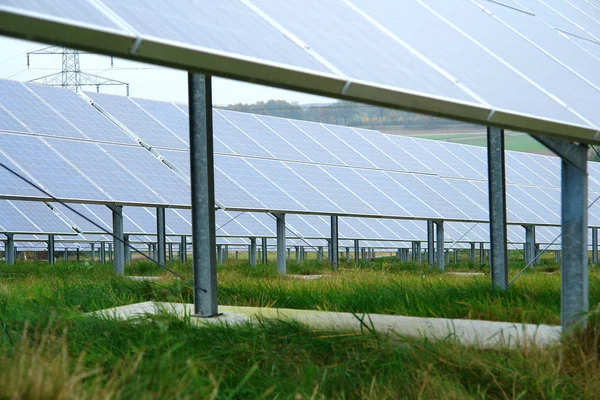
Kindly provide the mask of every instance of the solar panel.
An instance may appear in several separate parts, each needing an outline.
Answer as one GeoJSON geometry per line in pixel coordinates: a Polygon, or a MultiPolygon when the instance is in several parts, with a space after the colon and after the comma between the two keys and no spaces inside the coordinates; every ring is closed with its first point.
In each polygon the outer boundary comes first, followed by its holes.
{"type": "MultiPolygon", "coordinates": [[[[141,182],[125,168],[108,155],[101,147],[94,143],[79,141],[68,141],[57,139],[48,139],[49,144],[80,171],[88,177],[116,202],[156,204],[165,204],[165,201],[160,198],[141,182]]],[[[140,147],[129,147],[132,153],[139,151],[140,147]]],[[[149,159],[153,156],[143,150],[149,159]]]]}
{"type": "MultiPolygon", "coordinates": [[[[137,98],[131,98],[131,100],[146,111],[146,112],[165,126],[181,140],[185,144],[189,145],[189,118],[184,112],[173,104],[159,101],[149,100],[137,98]]],[[[180,143],[176,142],[178,146],[180,143]]]]}
{"type": "Polygon", "coordinates": [[[103,144],[99,146],[121,164],[127,170],[142,181],[170,205],[189,205],[191,197],[189,184],[145,149],[141,147],[131,147],[127,146],[103,144]]]}
{"type": "MultiPolygon", "coordinates": [[[[480,4],[461,0],[381,1],[376,3],[361,0],[354,2],[309,0],[281,2],[262,0],[240,4],[232,0],[222,2],[178,1],[174,4],[150,4],[140,1],[95,0],[94,7],[82,2],[70,3],[70,11],[59,11],[55,5],[42,2],[38,5],[1,0],[0,33],[94,49],[188,69],[337,96],[348,96],[352,99],[543,134],[548,133],[594,141],[600,120],[592,106],[600,97],[598,91],[569,68],[548,49],[568,46],[564,39],[548,30],[523,33],[511,22],[533,16],[497,16],[492,12],[482,12],[480,4]],[[90,31],[119,28],[106,21],[112,19],[135,30],[138,40],[135,44],[131,33],[89,35],[90,31]],[[44,12],[33,17],[32,8],[44,12]],[[539,32],[549,38],[542,43],[539,32]],[[101,10],[109,17],[98,17],[101,10]]],[[[596,8],[579,0],[553,2],[554,11],[546,3],[523,0],[509,3],[534,11],[539,18],[560,29],[593,39],[600,27],[592,13],[596,8]]],[[[154,136],[151,146],[161,146],[154,136]]],[[[502,7],[486,1],[491,9],[502,7]]],[[[144,129],[144,135],[160,132],[144,129]]]]}
{"type": "Polygon", "coordinates": [[[14,118],[0,105],[0,130],[18,132],[22,132],[26,133],[29,132],[24,125],[14,118]]]}
{"type": "MultiPolygon", "coordinates": [[[[9,203],[14,207],[29,220],[33,222],[38,229],[39,232],[44,233],[73,234],[74,232],[68,224],[60,218],[50,209],[43,203],[32,201],[21,201],[13,200],[9,203]]],[[[1,220],[4,224],[4,215],[1,220]]],[[[0,203],[5,203],[2,200],[0,203]]]]}
{"type": "Polygon", "coordinates": [[[4,167],[0,167],[0,186],[2,189],[2,194],[8,197],[36,198],[49,199],[48,195],[37,189],[24,180],[14,174],[25,175],[26,179],[30,180],[32,178],[26,174],[16,165],[3,155],[0,149],[0,164],[4,167]]]}
{"type": "Polygon", "coordinates": [[[2,134],[0,138],[0,150],[7,154],[16,162],[38,183],[48,190],[55,196],[62,199],[79,199],[103,201],[109,201],[108,197],[96,186],[43,142],[41,138],[19,135],[2,134]]]}
{"type": "Polygon", "coordinates": [[[223,110],[215,110],[254,141],[260,144],[263,149],[267,151],[271,158],[300,161],[310,161],[309,158],[295,148],[274,131],[264,124],[252,114],[235,112],[223,110]]]}
{"type": "Polygon", "coordinates": [[[53,108],[85,135],[92,140],[105,141],[128,144],[133,144],[136,142],[113,123],[103,116],[80,96],[71,90],[64,88],[29,83],[25,85],[38,96],[53,107],[53,108]]]}
{"type": "Polygon", "coordinates": [[[69,204],[68,207],[58,203],[52,203],[51,206],[66,219],[72,222],[72,226],[77,228],[80,231],[87,234],[92,233],[103,233],[106,231],[112,231],[112,220],[104,221],[96,216],[83,205],[79,204],[69,204]]]}
{"type": "Polygon", "coordinates": [[[96,104],[116,118],[138,137],[144,140],[148,145],[152,146],[172,148],[186,148],[186,144],[176,135],[152,117],[130,99],[127,97],[87,92],[86,95],[90,97],[96,104]]]}
{"type": "Polygon", "coordinates": [[[1,217],[0,224],[4,232],[11,233],[36,233],[40,232],[37,226],[29,219],[8,201],[0,201],[0,213],[1,217]]]}
{"type": "Polygon", "coordinates": [[[33,133],[56,136],[84,139],[85,137],[57,113],[35,95],[25,86],[21,82],[6,80],[0,80],[0,103],[4,108],[10,112],[33,133]]]}

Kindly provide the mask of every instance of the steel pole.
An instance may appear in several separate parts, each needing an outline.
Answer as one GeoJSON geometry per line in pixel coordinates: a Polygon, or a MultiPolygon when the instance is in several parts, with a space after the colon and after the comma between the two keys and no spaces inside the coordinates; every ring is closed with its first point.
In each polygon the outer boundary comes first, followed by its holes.
{"type": "Polygon", "coordinates": [[[507,238],[506,195],[504,130],[499,128],[487,127],[488,176],[490,232],[490,253],[491,279],[492,287],[502,290],[508,290],[508,271],[507,238]]]}
{"type": "Polygon", "coordinates": [[[585,314],[589,311],[588,254],[587,238],[588,202],[587,145],[571,145],[570,156],[578,165],[574,165],[563,157],[562,162],[562,267],[561,275],[562,279],[562,322],[563,332],[567,331],[579,322],[581,328],[587,323],[585,314]]]}
{"type": "Polygon", "coordinates": [[[165,211],[165,207],[156,207],[156,214],[157,230],[156,228],[157,236],[157,260],[160,266],[166,266],[166,230],[165,211]]]}
{"type": "Polygon", "coordinates": [[[195,316],[209,317],[218,315],[217,282],[216,255],[215,250],[216,240],[215,227],[214,176],[213,135],[212,112],[212,96],[211,77],[189,72],[188,77],[190,137],[190,170],[192,218],[192,234],[194,289],[194,312],[195,316]]]}
{"type": "Polygon", "coordinates": [[[427,253],[428,265],[433,267],[434,263],[434,222],[432,221],[427,221],[427,253]]]}
{"type": "Polygon", "coordinates": [[[338,248],[338,216],[331,216],[331,236],[330,238],[331,252],[330,256],[333,269],[338,269],[339,265],[338,257],[339,253],[338,248]]]}
{"type": "Polygon", "coordinates": [[[115,274],[124,275],[125,256],[124,245],[123,220],[123,207],[118,205],[110,207],[112,209],[113,231],[113,241],[114,247],[113,266],[115,274]]]}
{"type": "Polygon", "coordinates": [[[444,230],[443,221],[435,221],[436,229],[437,248],[436,250],[437,256],[437,261],[436,265],[438,269],[443,270],[445,269],[445,261],[444,238],[444,230]]]}
{"type": "Polygon", "coordinates": [[[48,263],[51,265],[55,264],[54,263],[54,235],[48,235],[48,263]]]}
{"type": "Polygon", "coordinates": [[[274,214],[277,222],[276,226],[277,240],[277,267],[278,273],[282,274],[286,274],[286,235],[285,214],[274,214]]]}

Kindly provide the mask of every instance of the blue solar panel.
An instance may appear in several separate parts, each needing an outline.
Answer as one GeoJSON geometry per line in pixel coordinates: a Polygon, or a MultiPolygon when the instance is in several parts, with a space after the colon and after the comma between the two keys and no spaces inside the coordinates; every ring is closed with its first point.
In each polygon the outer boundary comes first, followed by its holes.
{"type": "Polygon", "coordinates": [[[215,159],[216,164],[214,172],[215,180],[215,200],[223,202],[228,208],[244,208],[258,210],[268,210],[268,207],[263,204],[248,191],[247,191],[240,185],[235,183],[234,180],[223,172],[219,170],[219,166],[220,162],[217,156],[215,159]]]}
{"type": "Polygon", "coordinates": [[[0,149],[11,156],[27,173],[46,188],[55,196],[62,199],[77,199],[109,201],[109,198],[79,172],[69,164],[59,155],[49,147],[38,137],[5,134],[0,136],[0,149]]]}
{"type": "Polygon", "coordinates": [[[0,225],[4,230],[4,232],[11,233],[30,233],[41,232],[38,227],[15,207],[8,201],[0,201],[0,225]]]}
{"type": "Polygon", "coordinates": [[[314,212],[337,213],[343,212],[343,210],[321,194],[310,182],[306,182],[293,172],[294,168],[294,163],[286,163],[274,160],[250,159],[246,160],[263,175],[299,203],[306,209],[314,212]]]}
{"type": "Polygon", "coordinates": [[[187,148],[186,144],[178,138],[179,137],[162,125],[136,104],[129,98],[121,96],[94,93],[88,92],[87,95],[97,104],[103,109],[119,121],[135,134],[151,146],[165,147],[170,148],[187,148]]]}
{"type": "Polygon", "coordinates": [[[215,168],[238,182],[243,183],[243,187],[254,196],[261,199],[261,201],[268,209],[281,211],[292,210],[297,211],[306,209],[295,200],[283,191],[275,186],[269,181],[252,168],[250,164],[243,159],[238,157],[224,156],[215,156],[215,168]]]}
{"type": "Polygon", "coordinates": [[[526,223],[540,224],[559,223],[556,219],[550,221],[542,215],[538,214],[540,207],[539,203],[530,197],[517,186],[515,185],[506,185],[506,196],[507,208],[511,210],[521,222],[526,223]]]}
{"type": "Polygon", "coordinates": [[[257,142],[274,158],[285,160],[306,161],[310,161],[310,159],[287,142],[276,132],[263,123],[252,114],[235,112],[223,110],[217,111],[252,139],[257,142]]]}
{"type": "Polygon", "coordinates": [[[368,200],[362,198],[362,194],[352,188],[349,188],[335,179],[320,166],[311,164],[294,163],[290,165],[295,173],[302,177],[303,179],[312,183],[324,195],[347,213],[352,214],[375,215],[379,215],[378,211],[372,205],[368,204],[368,200]]]}
{"type": "Polygon", "coordinates": [[[143,31],[145,35],[164,38],[172,41],[184,43],[196,47],[219,49],[219,51],[266,59],[271,61],[324,72],[330,72],[303,49],[284,36],[274,27],[259,16],[248,7],[233,0],[223,0],[213,3],[202,12],[198,12],[199,2],[180,2],[177,7],[169,7],[167,3],[132,0],[125,2],[118,0],[105,0],[102,2],[121,15],[129,15],[128,22],[138,31],[143,31]],[[252,46],[248,46],[247,39],[247,32],[252,32],[252,46]],[[156,15],[167,16],[165,20],[157,21],[156,15]]]}
{"type": "Polygon", "coordinates": [[[73,91],[68,89],[37,84],[26,84],[27,87],[49,104],[59,113],[78,129],[91,139],[95,140],[129,144],[133,144],[136,142],[112,122],[102,115],[82,98],[73,91]]]}
{"type": "Polygon", "coordinates": [[[79,204],[69,204],[68,207],[62,205],[58,203],[52,203],[52,207],[67,219],[71,221],[82,233],[101,233],[112,230],[112,220],[108,220],[104,221],[96,216],[84,206],[79,204]],[[71,211],[72,208],[75,212],[71,211]],[[94,225],[94,223],[100,226],[94,225]]]}
{"type": "Polygon", "coordinates": [[[11,172],[12,171],[20,175],[25,175],[25,179],[31,179],[24,172],[1,153],[0,154],[0,186],[4,195],[11,196],[34,197],[49,199],[49,196],[45,194],[11,172]]]}
{"type": "Polygon", "coordinates": [[[14,118],[0,106],[0,130],[18,132],[26,132],[24,133],[30,132],[21,123],[14,118]]]}
{"type": "Polygon", "coordinates": [[[23,9],[33,13],[45,15],[57,18],[72,20],[81,23],[93,25],[112,30],[123,30],[115,22],[111,20],[93,4],[86,0],[66,0],[40,1],[31,0],[27,1],[19,0],[0,0],[0,6],[15,7],[19,9],[23,9]]]}
{"type": "MultiPolygon", "coordinates": [[[[179,137],[182,142],[189,145],[189,119],[185,113],[181,109],[170,103],[136,98],[132,98],[133,101],[165,126],[172,132],[179,137]]],[[[177,145],[181,145],[178,141],[177,145]]]]}
{"type": "Polygon", "coordinates": [[[21,83],[16,81],[0,80],[0,103],[24,124],[34,133],[57,136],[83,139],[85,136],[71,126],[68,122],[31,92],[21,83]]]}
{"type": "Polygon", "coordinates": [[[344,165],[335,155],[335,149],[328,149],[319,142],[310,137],[297,126],[296,126],[292,120],[285,119],[260,115],[255,116],[273,130],[312,161],[318,163],[344,165]]]}
{"type": "Polygon", "coordinates": [[[426,164],[426,160],[420,160],[412,155],[411,153],[403,149],[401,145],[400,146],[401,141],[394,142],[389,138],[394,135],[383,134],[375,131],[357,128],[353,129],[371,143],[394,160],[397,164],[401,165],[403,170],[411,172],[432,173],[431,169],[426,164]]]}
{"type": "Polygon", "coordinates": [[[429,158],[434,159],[432,158],[438,159],[441,164],[441,168],[439,168],[435,171],[441,176],[454,177],[469,179],[486,179],[486,176],[473,168],[459,157],[448,151],[447,149],[452,146],[458,146],[448,143],[441,144],[443,143],[432,140],[414,139],[417,143],[430,153],[429,158]]]}
{"type": "Polygon", "coordinates": [[[301,129],[311,138],[316,141],[329,150],[346,165],[351,166],[358,167],[375,168],[375,165],[364,157],[357,151],[360,149],[354,149],[341,140],[323,125],[318,123],[302,121],[293,121],[293,123],[301,129]]]}
{"type": "Polygon", "coordinates": [[[218,153],[245,155],[252,156],[274,158],[267,150],[245,133],[238,127],[229,121],[221,112],[221,110],[213,110],[213,120],[215,136],[214,151],[218,153]]]}
{"type": "MultiPolygon", "coordinates": [[[[106,153],[97,144],[80,141],[69,141],[58,139],[48,139],[48,143],[101,188],[107,194],[114,200],[118,202],[125,202],[159,204],[165,203],[149,189],[106,153]]],[[[139,151],[140,147],[124,147],[134,152],[139,151]]],[[[150,159],[152,155],[143,150],[150,159]]]]}
{"type": "Polygon", "coordinates": [[[182,234],[186,234],[191,235],[192,226],[191,225],[191,210],[181,209],[182,210],[166,209],[165,217],[167,229],[173,233],[181,235],[182,234]]]}
{"type": "Polygon", "coordinates": [[[141,147],[131,147],[125,146],[105,144],[101,146],[110,156],[114,158],[132,174],[142,181],[162,198],[170,205],[189,205],[191,197],[189,184],[172,170],[165,165],[145,149],[141,147]]]}
{"type": "MultiPolygon", "coordinates": [[[[14,200],[9,202],[38,227],[40,232],[45,233],[64,233],[62,234],[74,233],[70,226],[61,219],[42,202],[26,201],[18,201],[14,200]]],[[[3,220],[1,216],[0,220],[3,220]]]]}
{"type": "Polygon", "coordinates": [[[323,125],[341,140],[349,147],[367,159],[378,168],[393,171],[407,171],[404,167],[398,163],[389,155],[385,151],[378,148],[351,128],[332,125],[323,125]]]}

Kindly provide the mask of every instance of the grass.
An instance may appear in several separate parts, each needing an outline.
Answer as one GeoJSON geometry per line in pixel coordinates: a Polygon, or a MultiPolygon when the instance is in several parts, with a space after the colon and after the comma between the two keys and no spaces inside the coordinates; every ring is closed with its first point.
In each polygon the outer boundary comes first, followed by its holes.
{"type": "MultiPolygon", "coordinates": [[[[589,329],[564,344],[551,349],[481,350],[463,347],[450,340],[438,342],[413,339],[392,340],[367,332],[355,334],[316,331],[294,323],[263,321],[257,326],[194,328],[188,319],[179,320],[165,314],[133,324],[82,316],[84,312],[149,300],[191,302],[191,290],[185,282],[177,281],[147,262],[138,262],[128,268],[128,275],[162,275],[157,282],[133,281],[112,275],[111,266],[73,262],[51,266],[32,263],[0,267],[0,318],[4,329],[0,343],[0,398],[93,398],[420,398],[596,398],[600,395],[599,326],[594,317],[589,329]]],[[[306,274],[325,273],[331,276],[310,282],[278,276],[274,264],[254,266],[231,261],[219,267],[219,300],[221,304],[300,308],[531,322],[559,323],[560,281],[556,273],[543,273],[558,267],[549,260],[525,273],[506,294],[490,290],[489,277],[469,278],[444,275],[419,265],[383,259],[365,265],[345,266],[338,272],[329,271],[328,265],[312,261],[302,265],[289,264],[290,273],[306,274]]],[[[600,300],[600,274],[590,273],[590,304],[594,307],[600,300]]],[[[175,264],[170,266],[187,278],[191,277],[189,265],[175,264]]],[[[457,270],[479,270],[479,266],[462,265],[448,267],[457,270]]],[[[511,274],[515,274],[523,263],[511,263],[511,274]]]]}

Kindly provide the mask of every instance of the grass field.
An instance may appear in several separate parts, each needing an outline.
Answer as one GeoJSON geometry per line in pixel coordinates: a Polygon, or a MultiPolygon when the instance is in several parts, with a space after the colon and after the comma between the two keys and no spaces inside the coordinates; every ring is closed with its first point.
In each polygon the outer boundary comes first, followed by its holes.
{"type": "MultiPolygon", "coordinates": [[[[233,398],[237,399],[264,398],[503,398],[598,398],[600,394],[600,364],[599,353],[600,325],[593,319],[590,329],[562,345],[552,349],[480,350],[464,347],[451,340],[437,342],[405,338],[392,340],[365,330],[362,334],[318,331],[288,322],[263,321],[260,325],[196,327],[167,315],[133,323],[104,320],[82,315],[91,311],[148,300],[192,302],[192,291],[188,283],[173,279],[150,263],[138,262],[126,269],[129,275],[157,275],[163,278],[154,282],[131,280],[112,275],[111,266],[84,263],[0,265],[0,307],[3,329],[0,352],[0,398],[233,398]]],[[[314,281],[295,280],[277,275],[275,264],[254,267],[232,261],[219,267],[219,300],[221,304],[383,313],[433,317],[449,317],[559,324],[560,280],[556,265],[549,260],[523,275],[506,294],[490,290],[489,277],[467,278],[443,274],[418,265],[382,259],[369,264],[346,266],[335,272],[317,262],[289,266],[290,273],[311,274],[325,272],[331,276],[314,281]]],[[[594,309],[600,298],[600,273],[590,273],[590,303],[594,309]]],[[[172,264],[176,271],[191,279],[190,265],[172,264]]],[[[480,267],[462,264],[448,269],[476,270],[480,267]]],[[[511,274],[515,274],[523,262],[512,263],[511,274]]]]}

